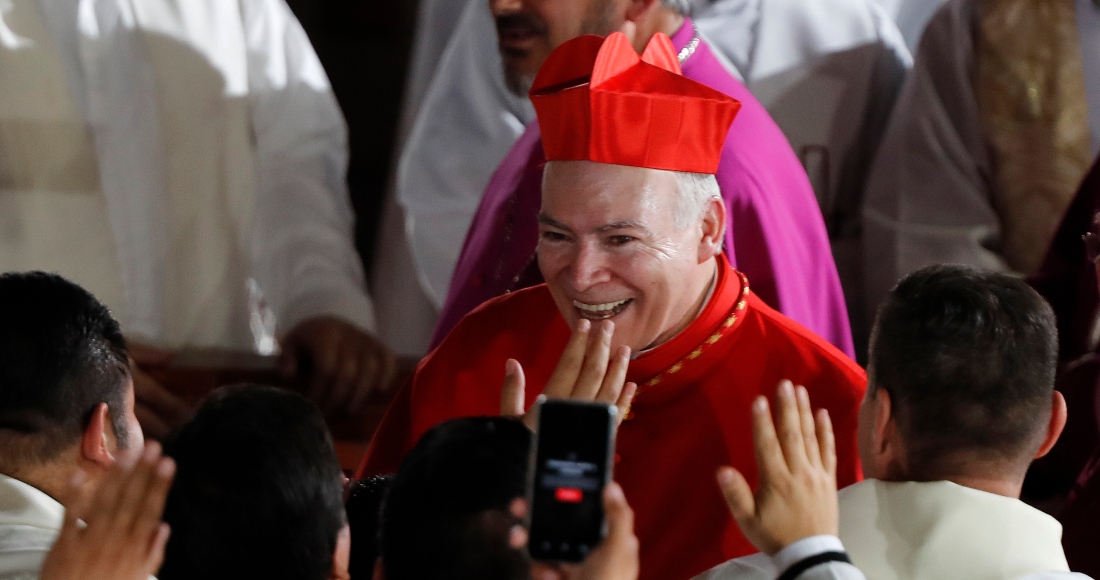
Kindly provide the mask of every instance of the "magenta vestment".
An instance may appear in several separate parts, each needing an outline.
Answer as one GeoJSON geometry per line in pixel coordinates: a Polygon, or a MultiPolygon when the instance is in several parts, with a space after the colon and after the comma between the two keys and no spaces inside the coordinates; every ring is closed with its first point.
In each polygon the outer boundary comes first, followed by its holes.
{"type": "MultiPolygon", "coordinates": [[[[683,75],[739,100],[743,104],[725,142],[717,178],[729,214],[725,245],[730,262],[747,276],[755,293],[771,306],[853,356],[854,351],[845,302],[820,209],[806,174],[784,135],[760,103],[722,65],[704,40],[682,65],[683,75]]],[[[535,257],[544,155],[536,121],[527,128],[493,176],[482,199],[464,243],[432,343],[436,347],[462,317],[488,299],[542,282],[535,257]]],[[[693,24],[688,19],[671,40],[678,51],[693,39],[693,24]]]]}

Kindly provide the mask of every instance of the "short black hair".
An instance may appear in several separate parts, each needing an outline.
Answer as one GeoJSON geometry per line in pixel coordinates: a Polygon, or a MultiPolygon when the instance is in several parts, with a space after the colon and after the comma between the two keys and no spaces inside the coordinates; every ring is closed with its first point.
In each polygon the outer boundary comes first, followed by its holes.
{"type": "Polygon", "coordinates": [[[456,419],[441,424],[425,433],[404,460],[387,493],[382,512],[381,554],[387,580],[527,580],[530,576],[530,561],[524,550],[515,550],[508,546],[508,534],[513,525],[520,523],[509,511],[510,502],[525,495],[527,464],[532,435],[522,422],[510,418],[485,417],[456,419]]]}
{"type": "Polygon", "coordinates": [[[17,469],[23,465],[49,461],[79,441],[96,407],[103,402],[107,404],[113,429],[121,447],[128,443],[125,403],[130,375],[128,352],[120,327],[107,308],[86,290],[58,275],[38,272],[0,274],[0,461],[5,469],[17,469]]]}
{"type": "Polygon", "coordinates": [[[323,418],[316,406],[295,392],[259,385],[243,385],[220,389],[206,399],[192,420],[166,441],[165,450],[177,463],[177,474],[166,504],[164,519],[173,529],[158,578],[169,580],[262,578],[270,580],[319,580],[328,578],[339,533],[345,524],[341,467],[323,418]]]}
{"type": "Polygon", "coordinates": [[[379,529],[382,502],[394,475],[377,475],[372,477],[355,481],[349,486],[345,508],[351,533],[351,551],[348,571],[352,578],[370,578],[379,554],[378,545],[379,529]]]}
{"type": "Polygon", "coordinates": [[[889,394],[906,449],[910,472],[931,476],[959,466],[946,464],[967,453],[1008,465],[1027,466],[1038,447],[1040,434],[1045,432],[1051,408],[1058,347],[1054,313],[1046,301],[1020,278],[963,266],[939,265],[918,270],[899,283],[880,307],[870,347],[869,389],[883,389],[889,394]]]}

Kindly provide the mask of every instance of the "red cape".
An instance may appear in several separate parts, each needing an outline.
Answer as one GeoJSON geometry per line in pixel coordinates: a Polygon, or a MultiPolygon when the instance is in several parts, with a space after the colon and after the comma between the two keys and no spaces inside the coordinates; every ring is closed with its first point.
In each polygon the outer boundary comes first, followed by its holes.
{"type": "MultiPolygon", "coordinates": [[[[808,387],[813,404],[828,409],[836,431],[839,485],[843,487],[861,479],[856,440],[857,411],[866,383],[864,370],[831,345],[763,303],[748,291],[747,281],[722,258],[714,294],[697,319],[674,339],[633,359],[627,377],[641,386],[618,435],[615,474],[636,514],[636,532],[641,544],[641,579],[670,580],[689,578],[727,560],[755,552],[730,516],[714,478],[721,465],[733,465],[754,482],[757,474],[752,441],[750,404],[760,394],[771,397],[781,378],[808,387]]],[[[558,362],[571,332],[543,284],[494,299],[467,315],[419,367],[411,382],[398,394],[369,447],[359,477],[396,472],[404,455],[427,429],[455,417],[498,415],[506,359],[517,358],[526,372],[528,405],[532,404],[558,362]]]]}

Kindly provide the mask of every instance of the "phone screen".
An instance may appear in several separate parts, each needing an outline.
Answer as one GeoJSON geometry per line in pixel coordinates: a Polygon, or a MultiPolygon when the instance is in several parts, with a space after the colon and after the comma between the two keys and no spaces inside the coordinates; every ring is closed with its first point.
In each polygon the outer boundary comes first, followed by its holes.
{"type": "Polygon", "coordinates": [[[604,487],[611,478],[611,459],[613,452],[615,406],[604,404],[563,401],[546,401],[541,404],[530,485],[531,517],[529,548],[532,558],[537,560],[579,562],[600,543],[606,534],[602,497],[604,487]]]}

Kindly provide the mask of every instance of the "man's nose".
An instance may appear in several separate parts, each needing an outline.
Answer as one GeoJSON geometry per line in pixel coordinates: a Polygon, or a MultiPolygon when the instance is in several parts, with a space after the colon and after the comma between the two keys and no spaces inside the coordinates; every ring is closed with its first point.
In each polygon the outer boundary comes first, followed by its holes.
{"type": "Polygon", "coordinates": [[[578,250],[571,268],[571,281],[576,291],[584,291],[593,286],[610,280],[605,257],[601,251],[588,244],[582,244],[578,250]]]}
{"type": "Polygon", "coordinates": [[[519,11],[522,5],[522,0],[489,0],[489,8],[493,16],[512,13],[519,11]]]}

